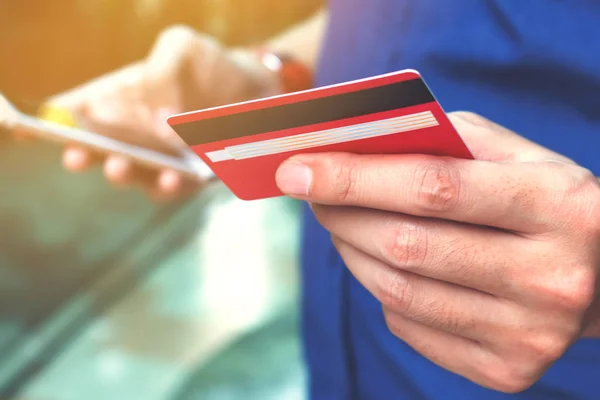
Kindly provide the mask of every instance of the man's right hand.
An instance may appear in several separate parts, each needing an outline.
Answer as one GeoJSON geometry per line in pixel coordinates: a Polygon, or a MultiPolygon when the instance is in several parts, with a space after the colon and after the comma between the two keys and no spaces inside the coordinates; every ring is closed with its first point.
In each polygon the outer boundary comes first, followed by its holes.
{"type": "MultiPolygon", "coordinates": [[[[53,106],[69,110],[84,120],[107,127],[112,127],[142,135],[156,135],[156,139],[172,145],[182,145],[180,140],[165,122],[167,115],[278,94],[279,90],[279,78],[264,66],[254,54],[242,50],[232,51],[225,49],[213,39],[188,28],[179,26],[167,29],[160,35],[148,57],[144,60],[102,77],[51,99],[49,103],[53,106]]],[[[72,145],[65,150],[63,160],[65,167],[72,171],[83,171],[96,162],[103,163],[105,177],[111,182],[118,185],[140,183],[154,196],[171,199],[188,193],[191,185],[173,171],[140,171],[135,169],[130,161],[115,155],[101,158],[78,146],[72,145]]]]}

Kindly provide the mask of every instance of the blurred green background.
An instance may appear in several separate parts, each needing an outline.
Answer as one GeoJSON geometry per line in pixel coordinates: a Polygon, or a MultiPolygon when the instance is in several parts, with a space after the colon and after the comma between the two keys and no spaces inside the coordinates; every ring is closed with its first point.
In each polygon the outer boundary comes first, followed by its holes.
{"type": "MultiPolygon", "coordinates": [[[[298,330],[297,274],[298,204],[283,198],[247,204],[236,199],[217,182],[194,198],[176,204],[160,205],[152,203],[136,189],[115,189],[104,182],[98,168],[79,176],[66,173],[60,165],[60,147],[42,142],[16,142],[5,135],[0,140],[0,388],[0,399],[43,400],[261,399],[303,399],[305,380],[298,330]]],[[[144,56],[160,31],[171,24],[185,24],[211,34],[230,45],[256,43],[310,15],[322,2],[315,0],[3,0],[0,4],[0,91],[19,104],[31,104],[144,56]]]]}

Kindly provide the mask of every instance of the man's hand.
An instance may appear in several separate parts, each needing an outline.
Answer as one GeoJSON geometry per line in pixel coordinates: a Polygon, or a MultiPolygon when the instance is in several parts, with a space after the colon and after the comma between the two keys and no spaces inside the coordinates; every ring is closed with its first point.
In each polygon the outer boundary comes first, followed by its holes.
{"type": "MultiPolygon", "coordinates": [[[[279,79],[260,63],[257,57],[245,51],[227,51],[213,39],[185,27],[175,27],[167,30],[160,35],[147,59],[97,79],[71,91],[51,99],[50,104],[71,111],[85,121],[143,135],[156,135],[156,140],[168,142],[170,146],[183,144],[165,122],[167,115],[183,112],[276,94],[279,90],[279,79]]],[[[65,166],[72,171],[82,171],[95,162],[102,162],[107,179],[116,184],[142,183],[150,192],[162,197],[174,197],[186,191],[185,183],[180,176],[172,171],[153,172],[135,170],[129,160],[116,156],[100,159],[84,149],[76,146],[72,146],[65,150],[63,159],[65,166]]]]}
{"type": "Polygon", "coordinates": [[[276,175],[280,189],[296,198],[310,201],[320,223],[331,232],[334,243],[354,276],[382,303],[384,315],[391,332],[430,360],[483,386],[506,392],[519,392],[531,386],[581,336],[600,336],[600,313],[597,308],[600,260],[600,186],[593,174],[568,159],[530,142],[503,128],[472,114],[458,113],[450,117],[476,157],[476,161],[414,155],[373,156],[341,154],[318,154],[295,156],[283,164],[276,175]]]}

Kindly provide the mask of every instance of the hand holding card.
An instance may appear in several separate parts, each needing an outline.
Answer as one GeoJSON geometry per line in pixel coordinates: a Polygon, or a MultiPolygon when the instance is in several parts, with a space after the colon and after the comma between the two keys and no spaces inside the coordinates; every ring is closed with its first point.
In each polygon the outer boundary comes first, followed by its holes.
{"type": "Polygon", "coordinates": [[[311,152],[346,152],[360,154],[398,154],[415,153],[462,158],[473,157],[420,75],[416,71],[406,70],[377,77],[301,92],[172,116],[168,121],[175,131],[232,191],[236,196],[244,200],[254,200],[282,195],[275,182],[275,174],[280,164],[295,154],[311,152]]]}

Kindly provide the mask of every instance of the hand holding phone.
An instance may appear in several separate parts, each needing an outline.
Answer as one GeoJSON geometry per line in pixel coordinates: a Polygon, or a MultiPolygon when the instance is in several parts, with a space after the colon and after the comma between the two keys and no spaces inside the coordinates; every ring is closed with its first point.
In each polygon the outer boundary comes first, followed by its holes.
{"type": "Polygon", "coordinates": [[[76,126],[67,126],[21,113],[5,97],[0,94],[0,127],[10,132],[16,132],[42,139],[80,146],[100,155],[118,154],[145,168],[157,170],[168,169],[182,175],[186,178],[200,182],[206,178],[200,165],[189,151],[182,147],[170,145],[150,134],[146,135],[117,127],[104,125],[97,122],[80,118],[76,122],[76,126]]]}

